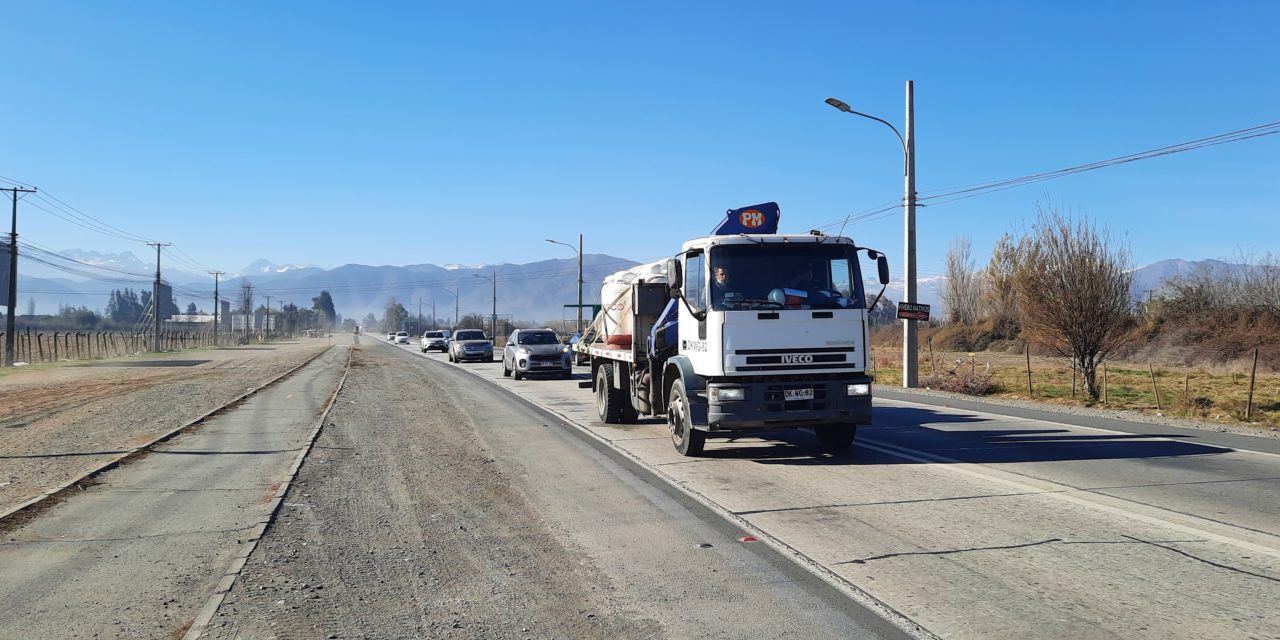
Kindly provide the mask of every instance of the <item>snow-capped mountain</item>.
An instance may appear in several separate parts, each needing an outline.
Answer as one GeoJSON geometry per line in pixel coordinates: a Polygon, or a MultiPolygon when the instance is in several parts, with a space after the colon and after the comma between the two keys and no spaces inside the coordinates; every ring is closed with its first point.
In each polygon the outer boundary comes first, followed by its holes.
{"type": "Polygon", "coordinates": [[[232,279],[242,277],[249,277],[267,274],[279,274],[294,270],[305,269],[315,269],[320,267],[313,265],[289,264],[279,265],[265,259],[258,259],[239,271],[227,276],[232,279]]]}

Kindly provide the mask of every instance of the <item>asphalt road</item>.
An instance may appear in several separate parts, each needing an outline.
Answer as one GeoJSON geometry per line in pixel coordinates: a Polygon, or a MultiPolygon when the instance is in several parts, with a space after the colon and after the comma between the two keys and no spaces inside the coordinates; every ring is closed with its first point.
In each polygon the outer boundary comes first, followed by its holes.
{"type": "Polygon", "coordinates": [[[853,452],[839,456],[816,456],[810,433],[784,431],[767,438],[709,440],[706,458],[678,457],[660,420],[631,425],[604,425],[597,420],[591,394],[573,381],[503,379],[499,363],[453,365],[552,410],[583,434],[639,464],[780,549],[797,554],[815,573],[867,600],[876,601],[943,638],[1280,638],[1280,619],[1273,610],[1280,589],[1280,457],[1270,452],[1272,441],[1111,421],[1105,425],[1060,414],[968,409],[877,398],[874,425],[861,430],[853,452]]]}

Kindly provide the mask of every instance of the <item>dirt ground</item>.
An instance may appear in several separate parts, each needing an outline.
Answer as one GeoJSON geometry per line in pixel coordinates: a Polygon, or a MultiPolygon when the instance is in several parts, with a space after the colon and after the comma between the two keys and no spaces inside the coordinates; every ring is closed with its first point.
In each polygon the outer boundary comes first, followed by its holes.
{"type": "Polygon", "coordinates": [[[609,582],[545,522],[520,488],[521,481],[488,453],[476,429],[502,426],[481,424],[484,408],[461,406],[439,382],[388,350],[357,350],[347,382],[314,448],[287,495],[281,511],[214,618],[205,637],[219,640],[270,638],[650,638],[662,635],[655,623],[620,611],[609,595],[609,582]]]}
{"type": "Polygon", "coordinates": [[[1,512],[77,477],[128,450],[145,443],[224,404],[296,366],[327,347],[329,342],[314,339],[241,348],[205,349],[103,361],[9,370],[0,377],[0,498],[1,512]]]}

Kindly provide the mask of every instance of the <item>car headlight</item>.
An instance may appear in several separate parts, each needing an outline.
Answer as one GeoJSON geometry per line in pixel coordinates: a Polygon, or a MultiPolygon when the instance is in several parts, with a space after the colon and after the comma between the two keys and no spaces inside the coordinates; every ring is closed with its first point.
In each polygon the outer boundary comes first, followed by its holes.
{"type": "Polygon", "coordinates": [[[529,349],[522,347],[516,349],[516,354],[523,356],[529,356],[531,352],[529,349]]]}
{"type": "Polygon", "coordinates": [[[713,386],[709,388],[709,399],[714,402],[733,401],[746,401],[746,389],[739,387],[717,387],[713,386]]]}
{"type": "Polygon", "coordinates": [[[855,384],[847,384],[846,391],[848,396],[866,396],[871,394],[871,386],[867,383],[859,383],[855,384]]]}

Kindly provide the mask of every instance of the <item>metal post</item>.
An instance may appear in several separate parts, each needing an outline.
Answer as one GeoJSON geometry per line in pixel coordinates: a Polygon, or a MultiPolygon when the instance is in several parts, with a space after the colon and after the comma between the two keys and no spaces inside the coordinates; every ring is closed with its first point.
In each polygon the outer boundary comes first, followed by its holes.
{"type": "MultiPolygon", "coordinates": [[[[905,219],[904,224],[904,302],[917,303],[916,240],[915,213],[916,206],[914,132],[913,81],[907,80],[906,85],[906,114],[905,137],[906,166],[904,206],[905,219]]],[[[904,319],[903,374],[903,388],[914,388],[918,386],[918,339],[916,319],[904,319]]]]}
{"type": "Polygon", "coordinates": [[[496,268],[494,268],[492,272],[492,286],[493,284],[492,299],[491,324],[492,326],[490,339],[496,340],[496,268]]]}
{"type": "Polygon", "coordinates": [[[266,295],[265,313],[264,322],[264,331],[265,337],[268,341],[270,338],[270,328],[271,324],[270,319],[270,300],[272,296],[266,295]]]}

